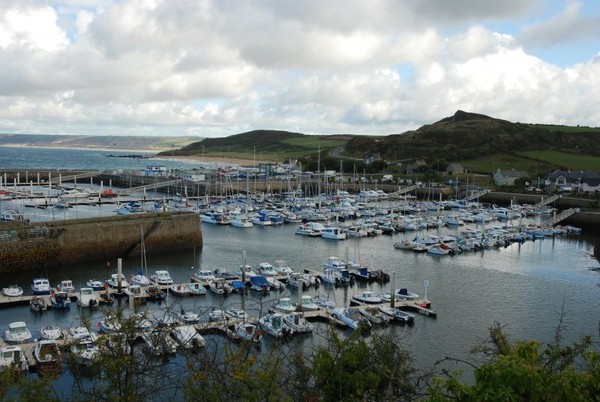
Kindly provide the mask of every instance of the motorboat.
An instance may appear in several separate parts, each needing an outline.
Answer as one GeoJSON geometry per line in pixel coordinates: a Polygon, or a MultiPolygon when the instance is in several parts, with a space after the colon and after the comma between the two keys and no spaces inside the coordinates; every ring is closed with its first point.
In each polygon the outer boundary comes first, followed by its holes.
{"type": "Polygon", "coordinates": [[[180,325],[185,325],[194,324],[198,322],[200,318],[200,316],[196,313],[188,311],[186,312],[182,307],[180,312],[177,316],[177,320],[182,324],[180,325]]]}
{"type": "Polygon", "coordinates": [[[290,313],[296,311],[297,306],[292,301],[289,297],[281,297],[276,303],[273,307],[274,310],[284,313],[290,313]]]}
{"type": "Polygon", "coordinates": [[[84,308],[96,306],[99,304],[99,298],[91,287],[82,287],[79,292],[79,296],[77,301],[80,306],[84,308]]]}
{"type": "Polygon", "coordinates": [[[88,337],[89,338],[74,339],[69,348],[69,351],[77,363],[87,366],[90,366],[95,360],[98,356],[100,352],[100,348],[93,339],[88,337]]]}
{"type": "Polygon", "coordinates": [[[408,291],[407,288],[399,288],[401,289],[397,289],[395,294],[397,299],[412,300],[416,299],[420,296],[418,294],[408,291]]]}
{"type": "Polygon", "coordinates": [[[187,296],[191,295],[189,288],[184,284],[172,284],[169,288],[170,293],[174,295],[175,296],[187,296]]]}
{"type": "Polygon", "coordinates": [[[10,209],[5,209],[1,211],[0,212],[0,221],[24,221],[25,219],[24,214],[18,211],[10,209]]]}
{"type": "Polygon", "coordinates": [[[237,319],[244,320],[248,319],[248,314],[242,309],[233,307],[226,310],[225,309],[225,314],[230,317],[237,319]]]}
{"type": "Polygon", "coordinates": [[[93,289],[95,291],[100,291],[105,290],[106,286],[106,283],[98,280],[93,279],[86,281],[86,286],[93,289]]]}
{"type": "Polygon", "coordinates": [[[213,280],[209,281],[209,290],[216,294],[229,294],[231,291],[231,285],[228,284],[224,279],[220,278],[216,278],[213,280]]]}
{"type": "Polygon", "coordinates": [[[100,332],[107,334],[118,332],[121,328],[121,324],[118,316],[110,312],[99,322],[98,321],[98,325],[100,332]]]}
{"type": "Polygon", "coordinates": [[[62,338],[64,335],[62,330],[60,327],[50,324],[48,325],[42,326],[40,329],[40,339],[56,340],[62,338]]]}
{"type": "Polygon", "coordinates": [[[9,323],[9,328],[5,332],[4,336],[4,340],[9,344],[16,344],[29,342],[32,338],[32,335],[25,322],[21,321],[9,323]]]}
{"type": "Polygon", "coordinates": [[[376,307],[368,307],[366,308],[362,308],[358,310],[360,314],[364,316],[371,324],[376,325],[381,325],[389,323],[392,318],[382,312],[376,307]]]}
{"type": "Polygon", "coordinates": [[[327,261],[323,264],[323,269],[326,269],[341,270],[346,268],[346,263],[342,260],[339,258],[334,256],[330,256],[327,261]]]}
{"type": "Polygon", "coordinates": [[[39,312],[46,311],[48,307],[48,302],[43,297],[39,296],[35,296],[30,299],[30,305],[31,309],[35,312],[39,312]]]}
{"type": "Polygon", "coordinates": [[[147,302],[149,295],[147,292],[145,287],[140,286],[139,284],[131,284],[128,288],[124,290],[125,295],[127,295],[129,299],[129,302],[137,305],[142,304],[147,302]]]}
{"type": "Polygon", "coordinates": [[[0,371],[4,368],[11,368],[22,371],[28,371],[29,367],[28,361],[21,347],[17,345],[7,345],[0,348],[0,371]]]}
{"type": "Polygon", "coordinates": [[[69,333],[73,340],[82,340],[89,339],[95,342],[97,339],[97,334],[89,330],[87,327],[83,326],[74,326],[69,328],[69,333]]]}
{"type": "Polygon", "coordinates": [[[247,215],[239,212],[235,213],[232,213],[231,216],[230,224],[235,227],[244,228],[249,228],[254,226],[253,222],[250,219],[247,215]]]}
{"type": "Polygon", "coordinates": [[[283,317],[279,314],[274,313],[270,313],[260,318],[258,322],[261,330],[274,337],[279,338],[283,337],[286,335],[291,335],[291,330],[287,329],[283,321],[283,317]]]}
{"type": "Polygon", "coordinates": [[[273,265],[267,262],[261,262],[258,267],[258,270],[257,270],[260,275],[269,276],[277,276],[278,272],[274,269],[273,265]]]}
{"type": "Polygon", "coordinates": [[[61,357],[61,353],[59,348],[55,340],[41,339],[43,340],[38,340],[35,344],[33,352],[34,359],[37,365],[43,368],[51,367],[58,369],[60,368],[61,357]]]}
{"type": "Polygon", "coordinates": [[[250,218],[251,222],[255,225],[260,226],[269,226],[273,225],[273,223],[268,214],[267,215],[264,211],[260,211],[260,212],[253,214],[250,218]]]}
{"type": "Polygon", "coordinates": [[[276,276],[267,276],[265,277],[269,283],[271,289],[278,290],[285,290],[286,286],[285,285],[282,281],[278,280],[276,276]]]}
{"type": "Polygon", "coordinates": [[[338,240],[344,240],[347,238],[347,234],[345,233],[343,229],[335,226],[328,226],[323,229],[321,233],[321,237],[325,239],[338,240]]]}
{"type": "Polygon", "coordinates": [[[320,308],[324,308],[327,310],[331,310],[336,308],[336,305],[334,301],[330,299],[327,295],[321,293],[312,298],[313,299],[314,303],[318,305],[320,308]]]}
{"type": "Polygon", "coordinates": [[[72,303],[69,294],[65,291],[52,291],[50,298],[50,302],[53,309],[70,309],[71,303],[72,303]]]}
{"type": "Polygon", "coordinates": [[[256,275],[257,274],[253,271],[252,266],[246,264],[245,266],[240,266],[239,271],[238,270],[240,277],[245,277],[245,279],[247,279],[251,277],[256,275]]]}
{"type": "Polygon", "coordinates": [[[158,285],[172,285],[174,282],[170,275],[170,273],[166,270],[156,270],[154,274],[150,276],[151,281],[158,285]]]}
{"type": "Polygon", "coordinates": [[[304,313],[300,312],[291,312],[293,313],[284,314],[283,317],[284,324],[288,327],[295,333],[309,333],[313,331],[313,325],[305,319],[304,313]]]}
{"type": "Polygon", "coordinates": [[[172,354],[176,353],[177,348],[177,344],[170,335],[170,331],[164,329],[160,330],[154,330],[150,331],[142,332],[142,338],[145,344],[146,350],[150,353],[157,356],[162,355],[172,354]]]}
{"type": "Polygon", "coordinates": [[[146,290],[147,291],[149,300],[156,301],[160,301],[165,299],[166,297],[166,293],[161,289],[158,286],[152,285],[148,287],[147,286],[146,290]]]}
{"type": "Polygon", "coordinates": [[[301,302],[300,306],[301,306],[302,311],[315,311],[319,309],[319,305],[317,304],[312,296],[308,295],[302,295],[301,302]]]}
{"type": "Polygon", "coordinates": [[[196,328],[192,325],[180,325],[171,329],[170,333],[173,339],[184,349],[188,349],[196,347],[205,347],[205,341],[203,337],[197,332],[196,328]]]}
{"type": "Polygon", "coordinates": [[[360,326],[363,330],[367,330],[371,328],[371,323],[365,318],[360,314],[356,308],[348,307],[338,307],[331,311],[332,316],[337,319],[350,328],[354,330],[358,329],[360,326]]]}
{"type": "Polygon", "coordinates": [[[2,293],[4,296],[11,297],[18,297],[23,295],[23,288],[17,285],[9,285],[11,286],[2,289],[2,293]]]}
{"type": "Polygon", "coordinates": [[[263,334],[257,325],[247,322],[239,322],[233,325],[233,331],[235,336],[239,339],[243,341],[255,342],[259,342],[262,338],[263,334]]]}
{"type": "Polygon", "coordinates": [[[382,299],[380,296],[376,296],[374,292],[372,291],[363,291],[361,294],[352,296],[352,300],[359,301],[357,302],[368,304],[378,304],[382,303],[382,299]]]}
{"type": "Polygon", "coordinates": [[[197,282],[207,282],[215,279],[215,276],[213,272],[209,270],[199,270],[199,271],[191,276],[191,280],[197,282]]]}
{"type": "Polygon", "coordinates": [[[279,259],[274,261],[273,266],[274,270],[280,275],[288,275],[292,273],[293,269],[289,266],[285,260],[279,259]]]}
{"type": "Polygon", "coordinates": [[[130,281],[132,285],[137,285],[141,286],[146,287],[151,285],[151,282],[147,275],[141,270],[137,270],[135,274],[131,276],[130,281]]]}
{"type": "Polygon", "coordinates": [[[189,293],[191,296],[202,295],[206,294],[207,292],[206,288],[202,284],[194,282],[190,282],[190,283],[183,284],[187,287],[189,293]]]}
{"type": "Polygon", "coordinates": [[[300,235],[302,235],[312,237],[317,237],[321,236],[321,231],[319,230],[315,230],[311,225],[307,224],[299,224],[295,230],[295,234],[300,235]]]}
{"type": "Polygon", "coordinates": [[[64,280],[63,280],[57,285],[57,289],[60,291],[68,293],[73,293],[75,292],[75,288],[73,284],[72,280],[68,279],[64,280]]]}
{"type": "Polygon", "coordinates": [[[252,275],[254,276],[250,276],[250,279],[251,289],[258,292],[267,292],[270,290],[271,286],[268,280],[262,275],[252,275]]]}
{"type": "Polygon", "coordinates": [[[398,309],[387,306],[379,306],[380,311],[389,316],[396,322],[403,324],[406,323],[410,324],[414,323],[415,317],[414,315],[403,311],[398,309]]]}
{"type": "Polygon", "coordinates": [[[49,282],[47,278],[34,278],[31,287],[31,291],[32,295],[49,295],[51,291],[51,288],[49,282]]]}
{"type": "Polygon", "coordinates": [[[225,321],[226,318],[223,310],[213,307],[208,313],[209,321],[212,322],[220,322],[225,321]]]}
{"type": "Polygon", "coordinates": [[[118,276],[120,275],[117,273],[113,273],[115,274],[111,274],[110,278],[106,281],[106,285],[111,288],[116,289],[121,288],[122,290],[128,288],[129,286],[129,282],[125,279],[123,275],[118,276]]]}

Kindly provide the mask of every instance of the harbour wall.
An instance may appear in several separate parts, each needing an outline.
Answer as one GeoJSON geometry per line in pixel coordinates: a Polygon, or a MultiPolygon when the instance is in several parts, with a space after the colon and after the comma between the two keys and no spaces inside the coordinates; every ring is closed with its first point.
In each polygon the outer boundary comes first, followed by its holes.
{"type": "Polygon", "coordinates": [[[143,231],[145,249],[152,252],[162,252],[202,246],[202,232],[198,213],[185,213],[162,212],[151,213],[46,222],[0,222],[0,272],[20,271],[57,266],[64,264],[102,259],[117,259],[140,254],[142,250],[141,243],[141,235],[143,231]]]}

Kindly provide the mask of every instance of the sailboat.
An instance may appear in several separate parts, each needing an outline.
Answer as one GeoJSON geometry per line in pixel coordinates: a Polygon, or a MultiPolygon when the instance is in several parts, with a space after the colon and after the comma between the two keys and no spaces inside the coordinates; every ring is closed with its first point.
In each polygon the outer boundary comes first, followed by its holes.
{"type": "Polygon", "coordinates": [[[146,252],[145,248],[143,227],[140,227],[141,233],[141,239],[140,243],[141,249],[141,262],[139,270],[131,277],[131,283],[140,286],[147,287],[151,285],[151,282],[147,274],[147,265],[146,252]]]}

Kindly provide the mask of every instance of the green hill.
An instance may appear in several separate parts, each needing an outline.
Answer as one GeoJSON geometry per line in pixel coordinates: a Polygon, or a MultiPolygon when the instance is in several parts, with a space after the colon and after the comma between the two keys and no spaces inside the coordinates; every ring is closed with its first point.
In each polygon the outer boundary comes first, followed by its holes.
{"type": "Polygon", "coordinates": [[[528,171],[564,168],[571,169],[596,168],[600,155],[600,128],[515,123],[480,114],[466,112],[458,110],[454,115],[412,131],[384,136],[350,135],[312,135],[276,130],[257,130],[223,138],[205,139],[175,151],[175,155],[217,155],[250,159],[260,154],[263,159],[281,161],[287,157],[314,159],[319,148],[323,157],[329,157],[360,160],[367,154],[376,155],[387,162],[398,161],[407,162],[423,160],[430,164],[434,161],[459,162],[473,170],[489,173],[496,168],[509,168],[513,162],[528,171]]]}

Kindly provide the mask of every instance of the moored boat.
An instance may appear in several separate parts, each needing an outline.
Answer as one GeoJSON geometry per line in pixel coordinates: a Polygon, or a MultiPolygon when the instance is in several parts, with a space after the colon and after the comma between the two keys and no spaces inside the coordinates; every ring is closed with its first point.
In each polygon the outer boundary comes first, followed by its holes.
{"type": "Polygon", "coordinates": [[[4,336],[4,340],[9,344],[16,344],[29,342],[32,338],[32,335],[25,322],[21,321],[17,321],[9,324],[9,328],[5,332],[4,336]]]}
{"type": "Polygon", "coordinates": [[[34,278],[31,287],[31,291],[32,295],[49,295],[51,291],[51,288],[49,282],[47,278],[34,278]]]}
{"type": "Polygon", "coordinates": [[[15,284],[16,285],[11,285],[8,287],[2,289],[2,293],[4,296],[11,297],[18,297],[23,295],[23,291],[22,287],[19,286],[15,284]]]}

